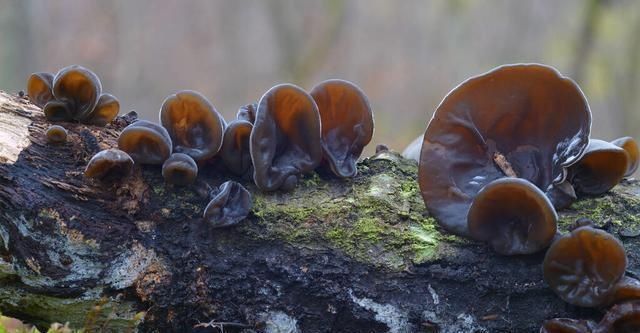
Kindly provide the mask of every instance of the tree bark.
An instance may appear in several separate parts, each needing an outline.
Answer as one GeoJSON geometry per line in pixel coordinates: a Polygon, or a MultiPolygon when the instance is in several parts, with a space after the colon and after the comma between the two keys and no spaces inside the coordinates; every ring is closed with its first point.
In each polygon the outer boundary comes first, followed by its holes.
{"type": "MultiPolygon", "coordinates": [[[[47,144],[44,133],[48,126],[41,111],[25,99],[0,92],[0,312],[43,326],[55,321],[70,322],[71,326],[117,331],[184,332],[318,332],[537,332],[543,320],[554,317],[600,318],[602,311],[575,308],[559,300],[543,281],[541,269],[543,254],[513,257],[499,256],[482,244],[443,233],[427,213],[416,183],[417,164],[387,151],[361,161],[355,179],[339,180],[321,172],[305,177],[293,192],[261,193],[247,180],[240,180],[253,194],[254,206],[249,217],[238,226],[216,230],[200,219],[207,200],[207,190],[231,177],[214,163],[202,165],[198,185],[179,189],[164,184],[158,167],[137,168],[132,176],[116,184],[103,184],[83,178],[83,170],[92,155],[103,148],[115,147],[118,133],[130,120],[123,118],[104,128],[68,123],[63,124],[69,131],[69,141],[61,145],[47,144]]],[[[562,213],[559,225],[562,231],[579,215],[592,218],[607,230],[622,237],[629,254],[631,271],[638,268],[640,217],[640,183],[628,179],[605,196],[581,200],[562,213]]]]}

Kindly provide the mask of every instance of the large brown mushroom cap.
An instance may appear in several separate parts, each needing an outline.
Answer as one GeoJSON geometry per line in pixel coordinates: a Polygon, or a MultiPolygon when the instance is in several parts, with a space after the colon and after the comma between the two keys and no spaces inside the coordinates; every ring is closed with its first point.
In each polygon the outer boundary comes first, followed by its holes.
{"type": "Polygon", "coordinates": [[[568,235],[562,237],[555,241],[548,250],[543,263],[544,278],[554,292],[566,302],[574,305],[586,307],[595,307],[605,303],[624,274],[627,266],[627,259],[624,248],[619,240],[604,231],[587,226],[583,226],[575,229],[568,235]]]}
{"type": "Polygon", "coordinates": [[[243,120],[235,120],[230,122],[225,130],[223,142],[220,154],[223,162],[230,171],[238,175],[244,175],[251,169],[251,159],[249,143],[251,133],[253,126],[250,122],[243,120]]]}
{"type": "Polygon", "coordinates": [[[191,156],[194,160],[199,161],[210,158],[217,154],[220,148],[222,143],[225,124],[224,120],[209,101],[204,96],[197,92],[188,90],[179,92],[166,98],[162,105],[160,113],[160,119],[162,126],[166,128],[172,140],[175,152],[184,153],[191,156]]]}
{"type": "Polygon", "coordinates": [[[254,181],[259,188],[266,191],[273,191],[281,188],[287,190],[296,186],[298,175],[313,171],[321,161],[322,155],[320,140],[320,120],[317,106],[312,97],[299,87],[289,84],[282,84],[273,87],[262,96],[259,103],[253,130],[250,137],[250,151],[254,168],[254,181]]]}
{"type": "Polygon", "coordinates": [[[172,143],[168,133],[163,127],[145,120],[138,120],[125,128],[121,133],[118,139],[118,147],[129,154],[136,163],[145,164],[163,164],[166,159],[172,154],[172,143]]]}
{"type": "Polygon", "coordinates": [[[534,253],[547,247],[551,242],[556,232],[557,215],[551,203],[542,191],[526,180],[518,178],[502,178],[487,184],[476,196],[469,210],[468,225],[471,236],[477,240],[488,241],[496,252],[509,255],[534,253]]]}
{"type": "Polygon", "coordinates": [[[54,77],[53,74],[45,72],[41,72],[39,73],[33,73],[29,78],[27,84],[27,92],[31,101],[38,107],[43,108],[47,103],[53,99],[53,94],[52,90],[54,77]]]}
{"type": "Polygon", "coordinates": [[[102,88],[99,78],[91,71],[81,66],[73,65],[61,69],[55,76],[53,83],[53,94],[57,101],[66,103],[72,114],[73,119],[78,120],[85,119],[93,110],[96,105],[101,94],[102,88]]]}
{"type": "Polygon", "coordinates": [[[357,171],[356,163],[365,146],[369,143],[373,135],[374,127],[373,115],[367,98],[363,91],[354,84],[348,81],[334,79],[321,82],[312,89],[310,94],[317,104],[321,120],[321,132],[323,155],[323,159],[338,177],[354,177],[357,171]]]}
{"type": "Polygon", "coordinates": [[[590,195],[599,195],[608,191],[620,182],[623,178],[628,168],[628,155],[625,150],[611,143],[601,140],[591,139],[585,152],[581,159],[569,168],[568,179],[578,193],[590,195]]]}
{"type": "Polygon", "coordinates": [[[105,150],[99,152],[92,157],[87,166],[84,173],[86,177],[106,181],[111,181],[124,178],[131,173],[134,163],[133,159],[125,152],[118,149],[113,148],[105,150]]]}
{"type": "Polygon", "coordinates": [[[419,182],[423,198],[429,211],[445,229],[456,234],[468,236],[467,221],[468,210],[476,193],[488,183],[509,174],[526,179],[545,192],[554,184],[562,182],[566,175],[565,167],[576,161],[581,155],[587,144],[590,131],[591,115],[586,99],[576,84],[550,67],[536,64],[520,64],[503,66],[464,82],[449,93],[438,107],[426,130],[420,157],[419,182]]]}
{"type": "Polygon", "coordinates": [[[632,175],[638,168],[640,164],[640,149],[637,142],[633,138],[629,137],[623,137],[610,142],[613,144],[624,149],[628,155],[628,165],[627,170],[624,176],[627,177],[632,175]]]}

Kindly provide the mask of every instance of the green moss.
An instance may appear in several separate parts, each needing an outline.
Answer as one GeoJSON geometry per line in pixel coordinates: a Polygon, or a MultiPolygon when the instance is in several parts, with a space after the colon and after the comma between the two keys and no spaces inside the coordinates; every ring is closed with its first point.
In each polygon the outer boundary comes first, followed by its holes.
{"type": "Polygon", "coordinates": [[[560,212],[559,229],[565,230],[577,219],[582,217],[591,219],[598,225],[602,226],[607,224],[617,230],[630,228],[635,229],[640,228],[640,200],[633,194],[626,193],[624,186],[617,186],[611,192],[604,196],[592,198],[584,198],[577,201],[564,211],[560,212]]]}

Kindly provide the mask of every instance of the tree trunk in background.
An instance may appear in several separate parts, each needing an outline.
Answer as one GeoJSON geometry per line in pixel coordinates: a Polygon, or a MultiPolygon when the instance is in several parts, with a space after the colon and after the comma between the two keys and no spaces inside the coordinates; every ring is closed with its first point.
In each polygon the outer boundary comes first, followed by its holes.
{"type": "MultiPolygon", "coordinates": [[[[305,177],[294,192],[261,194],[252,184],[243,182],[254,195],[254,207],[248,219],[238,226],[225,229],[213,229],[200,218],[207,202],[205,180],[211,187],[222,183],[224,175],[214,165],[202,167],[201,184],[187,188],[173,188],[164,184],[158,168],[145,167],[120,184],[105,185],[83,179],[82,172],[90,157],[101,149],[115,146],[119,131],[128,122],[122,119],[105,128],[65,123],[71,137],[68,143],[56,146],[47,144],[43,134],[48,126],[40,110],[21,99],[0,92],[0,312],[44,326],[54,321],[69,321],[73,326],[120,331],[187,331],[236,332],[436,332],[537,332],[543,320],[554,317],[600,318],[600,311],[579,309],[563,303],[543,282],[541,268],[542,254],[514,257],[499,256],[481,244],[442,233],[425,209],[416,181],[417,164],[388,151],[361,161],[357,178],[342,181],[321,173],[305,177]]],[[[591,217],[613,233],[640,229],[640,183],[627,180],[605,197],[579,201],[561,214],[560,229],[564,229],[578,216],[591,217]]],[[[631,270],[639,269],[640,241],[636,238],[622,238],[629,252],[631,270]]]]}
{"type": "Polygon", "coordinates": [[[580,84],[584,83],[585,70],[586,70],[589,57],[592,49],[596,31],[599,24],[603,8],[607,0],[587,0],[585,3],[584,16],[578,37],[572,66],[571,67],[571,78],[580,84]]]}

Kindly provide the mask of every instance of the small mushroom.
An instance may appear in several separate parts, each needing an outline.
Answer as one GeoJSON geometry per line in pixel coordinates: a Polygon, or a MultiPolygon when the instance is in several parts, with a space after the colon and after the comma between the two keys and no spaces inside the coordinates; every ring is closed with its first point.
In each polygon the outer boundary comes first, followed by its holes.
{"type": "Polygon", "coordinates": [[[49,143],[58,144],[62,143],[67,142],[68,134],[67,130],[63,127],[59,125],[52,125],[47,129],[46,134],[47,140],[49,143]]]}
{"type": "Polygon", "coordinates": [[[125,152],[118,149],[112,148],[98,152],[92,157],[85,169],[84,174],[86,177],[105,181],[112,181],[125,178],[131,173],[135,161],[125,152]]]}
{"type": "Polygon", "coordinates": [[[628,163],[627,170],[624,176],[629,177],[637,170],[640,163],[640,149],[637,142],[633,138],[629,137],[623,137],[610,142],[613,144],[624,149],[628,155],[628,163]]]}
{"type": "Polygon", "coordinates": [[[321,82],[313,88],[310,93],[318,106],[321,122],[321,141],[323,152],[323,163],[327,164],[336,176],[343,178],[355,176],[357,171],[356,163],[364,148],[370,141],[373,135],[374,127],[373,115],[367,97],[361,89],[349,81],[333,79],[321,82]]]}
{"type": "Polygon", "coordinates": [[[507,255],[528,254],[539,251],[549,246],[556,232],[557,215],[551,203],[541,190],[527,180],[516,178],[502,178],[487,184],[476,196],[469,210],[468,219],[468,225],[471,237],[478,240],[488,242],[496,252],[507,255]]]}
{"type": "Polygon", "coordinates": [[[162,175],[167,183],[185,186],[186,185],[194,184],[198,174],[198,167],[195,161],[188,155],[181,153],[173,153],[164,163],[162,167],[162,175]]]}
{"type": "Polygon", "coordinates": [[[221,185],[215,193],[212,193],[212,198],[206,207],[203,218],[215,228],[231,226],[237,224],[248,216],[252,206],[251,194],[240,184],[234,181],[227,181],[221,185]]]}
{"type": "Polygon", "coordinates": [[[83,119],[83,123],[99,126],[104,126],[110,123],[115,119],[119,112],[120,106],[118,99],[113,95],[104,93],[100,97],[95,107],[85,119],[83,119]]]}
{"type": "Polygon", "coordinates": [[[251,103],[253,104],[248,104],[240,108],[237,113],[236,118],[239,120],[243,120],[247,121],[252,124],[255,122],[255,117],[258,105],[257,103],[251,103]]]}
{"type": "Polygon", "coordinates": [[[173,142],[173,149],[175,152],[184,153],[191,156],[195,161],[201,161],[212,157],[218,153],[222,143],[225,125],[225,121],[208,100],[198,92],[185,90],[187,91],[181,91],[166,98],[162,105],[160,113],[160,121],[163,127],[166,128],[173,142]]]}
{"type": "Polygon", "coordinates": [[[587,225],[578,227],[569,234],[557,239],[549,248],[544,259],[543,266],[544,279],[555,293],[566,302],[575,305],[585,307],[595,307],[605,304],[615,289],[616,284],[620,281],[624,274],[627,266],[627,258],[621,242],[603,230],[599,230],[587,225]]]}
{"type": "Polygon", "coordinates": [[[545,193],[564,181],[567,167],[578,160],[587,145],[591,126],[591,113],[584,95],[576,84],[551,67],[537,64],[518,64],[501,66],[487,73],[468,79],[450,92],[439,105],[428,125],[423,140],[419,164],[419,185],[427,208],[443,228],[457,235],[468,236],[467,215],[474,197],[487,184],[497,179],[512,176],[526,179],[545,193]]]}
{"type": "Polygon", "coordinates": [[[567,179],[571,182],[577,193],[589,195],[600,195],[610,190],[622,180],[628,168],[628,158],[625,150],[611,143],[601,140],[595,139],[591,139],[585,152],[581,159],[569,168],[567,179]]]}
{"type": "Polygon", "coordinates": [[[564,318],[554,318],[556,319],[547,320],[544,322],[540,330],[540,333],[595,333],[597,329],[598,325],[594,322],[589,320],[580,320],[564,318]]]}
{"type": "Polygon", "coordinates": [[[634,301],[620,304],[613,306],[605,315],[599,323],[599,333],[635,333],[640,332],[640,301],[634,301]]]}
{"type": "Polygon", "coordinates": [[[163,164],[172,153],[172,142],[166,129],[154,123],[144,120],[138,120],[125,128],[121,133],[118,139],[118,147],[129,154],[136,163],[145,164],[163,164]]]}
{"type": "Polygon", "coordinates": [[[70,121],[73,116],[73,111],[69,108],[69,104],[63,101],[53,99],[45,104],[43,111],[47,120],[52,121],[70,121]]]}
{"type": "Polygon", "coordinates": [[[568,207],[577,200],[577,196],[573,187],[569,181],[566,180],[561,183],[555,185],[545,193],[549,199],[553,203],[555,210],[560,210],[568,207]]]}
{"type": "Polygon", "coordinates": [[[301,174],[313,171],[320,163],[322,156],[322,150],[320,142],[320,119],[317,106],[312,97],[299,87],[291,84],[282,84],[273,87],[263,95],[259,102],[254,125],[250,138],[250,151],[254,168],[254,180],[257,186],[264,191],[274,191],[278,189],[289,190],[294,188],[301,174]]]}
{"type": "Polygon", "coordinates": [[[250,122],[243,120],[235,120],[230,122],[225,130],[223,142],[220,154],[223,162],[230,171],[238,175],[244,175],[250,171],[252,165],[251,163],[250,146],[249,148],[250,137],[253,126],[250,122]]]}
{"type": "Polygon", "coordinates": [[[101,94],[102,87],[99,78],[91,71],[81,66],[73,65],[61,69],[55,76],[53,82],[53,94],[57,102],[65,103],[71,114],[71,118],[65,120],[81,120],[87,118],[95,107],[101,94]]]}
{"type": "Polygon", "coordinates": [[[27,84],[27,92],[32,102],[38,107],[43,108],[47,103],[53,99],[52,86],[53,88],[53,74],[45,72],[38,73],[33,73],[29,78],[27,84]]]}
{"type": "Polygon", "coordinates": [[[614,287],[613,291],[606,302],[607,305],[621,303],[627,301],[640,300],[640,281],[634,278],[628,276],[624,276],[614,287]]]}

